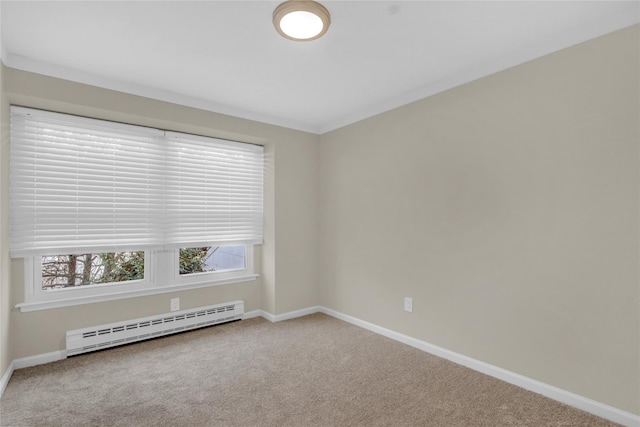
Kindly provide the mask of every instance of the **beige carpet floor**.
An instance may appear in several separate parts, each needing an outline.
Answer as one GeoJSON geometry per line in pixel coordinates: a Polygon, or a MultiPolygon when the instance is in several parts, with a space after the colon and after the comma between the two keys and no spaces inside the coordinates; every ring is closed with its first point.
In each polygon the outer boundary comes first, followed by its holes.
{"type": "Polygon", "coordinates": [[[273,324],[259,317],[80,356],[49,364],[16,370],[0,402],[0,425],[5,426],[382,426],[612,426],[610,422],[527,391],[322,314],[316,314],[273,324]]]}

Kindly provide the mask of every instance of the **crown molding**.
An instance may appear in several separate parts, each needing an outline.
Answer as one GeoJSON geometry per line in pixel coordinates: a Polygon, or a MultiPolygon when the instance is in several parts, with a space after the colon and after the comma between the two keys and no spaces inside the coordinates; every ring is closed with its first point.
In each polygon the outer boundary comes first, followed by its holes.
{"type": "Polygon", "coordinates": [[[411,103],[552,53],[636,24],[640,23],[640,1],[628,1],[629,5],[615,14],[599,19],[597,23],[573,28],[556,37],[540,40],[538,43],[523,47],[506,55],[489,59],[466,69],[411,91],[367,105],[335,120],[324,123],[306,123],[246,110],[157,88],[126,82],[40,61],[5,52],[0,39],[0,57],[5,66],[31,72],[167,102],[221,114],[320,135],[411,103]]]}
{"type": "Polygon", "coordinates": [[[22,56],[8,53],[4,62],[6,66],[16,69],[107,89],[162,101],[244,119],[306,132],[318,135],[319,127],[312,125],[278,117],[245,110],[195,97],[161,89],[110,78],[36,60],[22,56]]]}
{"type": "Polygon", "coordinates": [[[346,116],[319,126],[319,133],[323,134],[374,116],[409,104],[453,88],[547,55],[616,31],[638,24],[640,20],[640,1],[629,1],[629,7],[602,19],[592,25],[575,27],[556,37],[540,40],[538,43],[523,47],[506,55],[490,59],[442,79],[408,92],[365,107],[346,116]]]}

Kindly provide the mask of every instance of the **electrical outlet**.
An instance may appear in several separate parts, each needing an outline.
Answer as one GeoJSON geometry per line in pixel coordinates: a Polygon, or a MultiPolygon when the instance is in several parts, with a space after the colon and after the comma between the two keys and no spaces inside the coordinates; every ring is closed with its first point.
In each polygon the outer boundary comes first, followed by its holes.
{"type": "Polygon", "coordinates": [[[413,299],[410,297],[405,297],[404,300],[404,310],[408,312],[412,312],[413,310],[413,299]]]}
{"type": "Polygon", "coordinates": [[[172,312],[175,311],[179,311],[180,309],[180,298],[172,298],[170,302],[170,309],[172,312]]]}

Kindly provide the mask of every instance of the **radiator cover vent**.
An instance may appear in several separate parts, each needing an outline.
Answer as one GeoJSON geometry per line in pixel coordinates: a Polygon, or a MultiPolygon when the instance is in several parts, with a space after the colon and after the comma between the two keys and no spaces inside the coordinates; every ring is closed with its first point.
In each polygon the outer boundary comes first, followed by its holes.
{"type": "Polygon", "coordinates": [[[143,318],[69,331],[66,334],[66,342],[67,356],[75,355],[139,341],[189,330],[242,319],[244,312],[244,301],[235,301],[228,303],[174,312],[143,318]]]}

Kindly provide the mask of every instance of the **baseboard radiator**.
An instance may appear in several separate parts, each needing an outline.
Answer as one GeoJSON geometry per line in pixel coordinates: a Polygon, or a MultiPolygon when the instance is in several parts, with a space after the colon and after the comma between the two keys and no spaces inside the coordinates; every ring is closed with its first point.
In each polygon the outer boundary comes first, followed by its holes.
{"type": "Polygon", "coordinates": [[[66,334],[66,344],[67,356],[71,356],[84,353],[162,336],[242,319],[244,312],[244,301],[234,301],[228,303],[162,314],[153,316],[69,331],[66,334]]]}

